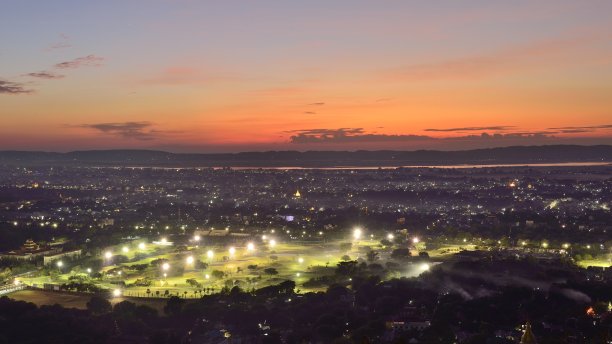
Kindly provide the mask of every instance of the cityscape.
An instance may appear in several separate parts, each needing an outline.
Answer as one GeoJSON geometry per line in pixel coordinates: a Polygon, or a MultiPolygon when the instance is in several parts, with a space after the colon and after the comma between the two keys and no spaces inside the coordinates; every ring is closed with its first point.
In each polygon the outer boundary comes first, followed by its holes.
{"type": "Polygon", "coordinates": [[[113,0],[89,2],[59,1],[5,1],[0,12],[0,94],[0,343],[227,344],[612,344],[612,96],[612,1],[384,1],[341,0],[220,2],[204,0],[113,0]]]}

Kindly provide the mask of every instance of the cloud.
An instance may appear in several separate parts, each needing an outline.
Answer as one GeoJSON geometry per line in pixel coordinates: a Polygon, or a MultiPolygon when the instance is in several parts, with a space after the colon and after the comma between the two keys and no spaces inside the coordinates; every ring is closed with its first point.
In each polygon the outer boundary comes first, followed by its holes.
{"type": "Polygon", "coordinates": [[[432,132],[452,132],[475,131],[483,131],[488,130],[505,131],[514,128],[513,126],[486,126],[482,127],[470,127],[448,128],[433,128],[425,129],[425,131],[432,132]]]}
{"type": "Polygon", "coordinates": [[[73,69],[86,66],[90,66],[97,67],[102,65],[104,58],[94,55],[89,55],[84,57],[80,57],[73,60],[59,63],[55,65],[55,68],[62,69],[73,69]]]}
{"type": "Polygon", "coordinates": [[[44,79],[59,79],[64,78],[64,75],[52,73],[53,72],[44,71],[40,71],[42,72],[35,72],[26,74],[26,76],[27,76],[44,79]]]}
{"type": "Polygon", "coordinates": [[[546,139],[553,138],[556,132],[550,131],[520,132],[500,134],[500,133],[490,134],[486,132],[478,135],[468,135],[443,138],[429,136],[425,135],[405,134],[380,134],[367,132],[362,128],[339,128],[337,129],[309,129],[288,131],[284,133],[292,134],[289,138],[290,143],[295,144],[330,143],[334,144],[349,143],[396,142],[424,142],[435,143],[457,141],[496,141],[503,140],[546,139]]]}
{"type": "Polygon", "coordinates": [[[3,80],[0,79],[0,94],[28,94],[33,92],[33,90],[27,89],[24,85],[20,83],[3,80]]]}
{"type": "Polygon", "coordinates": [[[317,114],[315,113],[317,112],[309,111],[305,111],[304,114],[313,115],[317,114]]]}
{"type": "Polygon", "coordinates": [[[163,131],[151,129],[154,125],[153,123],[145,121],[139,122],[122,122],[108,123],[86,124],[80,125],[76,127],[94,129],[103,133],[130,139],[143,140],[154,140],[166,134],[179,133],[178,131],[163,131]]]}
{"type": "Polygon", "coordinates": [[[68,48],[73,46],[69,42],[70,37],[62,33],[62,34],[59,35],[61,41],[58,42],[53,44],[46,48],[47,51],[50,51],[55,50],[68,48]]]}
{"type": "Polygon", "coordinates": [[[295,135],[290,136],[290,142],[295,144],[316,143],[336,143],[359,142],[379,142],[402,141],[411,141],[431,139],[429,136],[415,135],[392,135],[382,134],[366,133],[363,128],[340,128],[336,129],[310,129],[290,131],[289,133],[293,133],[295,135]]]}
{"type": "Polygon", "coordinates": [[[310,106],[322,106],[326,104],[323,102],[316,102],[308,104],[310,106]]]}
{"type": "Polygon", "coordinates": [[[605,125],[583,126],[573,126],[559,127],[547,128],[553,130],[557,130],[561,133],[585,133],[592,132],[600,130],[607,130],[612,129],[612,124],[603,124],[605,125]]]}

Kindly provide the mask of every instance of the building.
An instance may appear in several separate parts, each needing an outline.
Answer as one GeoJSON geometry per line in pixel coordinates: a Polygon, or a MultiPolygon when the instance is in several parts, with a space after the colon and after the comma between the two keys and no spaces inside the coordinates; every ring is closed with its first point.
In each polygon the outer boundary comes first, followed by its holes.
{"type": "Polygon", "coordinates": [[[30,260],[34,259],[38,257],[43,257],[47,255],[51,255],[59,253],[63,250],[59,247],[53,247],[40,245],[36,243],[33,240],[29,239],[18,249],[5,252],[0,255],[0,258],[5,259],[30,260]]]}

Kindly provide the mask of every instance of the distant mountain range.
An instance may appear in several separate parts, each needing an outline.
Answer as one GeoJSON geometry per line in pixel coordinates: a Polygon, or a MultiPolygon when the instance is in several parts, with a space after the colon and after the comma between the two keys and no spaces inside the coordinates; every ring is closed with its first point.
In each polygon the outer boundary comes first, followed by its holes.
{"type": "Polygon", "coordinates": [[[352,166],[357,167],[438,165],[487,164],[523,164],[585,162],[612,162],[612,145],[583,146],[573,145],[548,145],[546,146],[523,146],[455,151],[418,150],[412,151],[277,151],[209,154],[171,153],[162,151],[144,150],[106,150],[76,151],[64,153],[33,151],[0,151],[0,164],[4,165],[97,166],[148,166],[171,167],[333,167],[352,166]]]}

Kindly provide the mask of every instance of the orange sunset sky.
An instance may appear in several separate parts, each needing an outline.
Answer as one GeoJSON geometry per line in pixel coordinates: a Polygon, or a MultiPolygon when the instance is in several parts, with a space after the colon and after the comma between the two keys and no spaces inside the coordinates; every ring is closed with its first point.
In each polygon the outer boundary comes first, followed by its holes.
{"type": "Polygon", "coordinates": [[[516,145],[567,144],[612,144],[612,1],[600,1],[232,1],[143,0],[59,1],[5,1],[0,15],[0,150],[33,150],[64,151],[86,149],[147,148],[181,152],[227,152],[260,150],[459,149],[516,145]]]}

